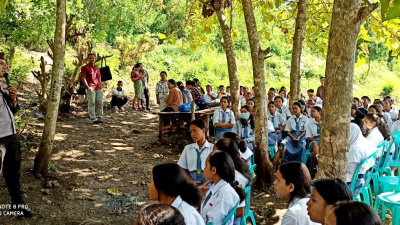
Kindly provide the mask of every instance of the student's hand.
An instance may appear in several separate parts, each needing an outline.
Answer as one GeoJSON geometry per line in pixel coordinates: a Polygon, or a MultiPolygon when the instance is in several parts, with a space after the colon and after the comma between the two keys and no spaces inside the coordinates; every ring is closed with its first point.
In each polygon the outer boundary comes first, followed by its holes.
{"type": "Polygon", "coordinates": [[[274,133],[278,134],[281,133],[281,130],[278,130],[274,133]]]}
{"type": "Polygon", "coordinates": [[[17,95],[17,90],[14,86],[10,85],[9,84],[8,89],[10,93],[11,98],[12,100],[16,99],[17,95]]]}
{"type": "Polygon", "coordinates": [[[157,104],[160,104],[160,100],[158,98],[157,100],[157,104]]]}

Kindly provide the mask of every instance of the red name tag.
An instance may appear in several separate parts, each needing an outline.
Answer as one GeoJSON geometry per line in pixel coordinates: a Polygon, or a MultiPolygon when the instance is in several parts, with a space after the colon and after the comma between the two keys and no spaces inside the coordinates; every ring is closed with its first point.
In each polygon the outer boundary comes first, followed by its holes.
{"type": "Polygon", "coordinates": [[[209,203],[210,207],[212,207],[214,205],[211,203],[209,203]]]}

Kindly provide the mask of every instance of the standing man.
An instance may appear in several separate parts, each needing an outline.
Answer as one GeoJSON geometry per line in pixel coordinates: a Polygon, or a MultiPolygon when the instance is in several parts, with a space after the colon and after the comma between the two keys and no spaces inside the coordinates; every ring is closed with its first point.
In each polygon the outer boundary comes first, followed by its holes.
{"type": "Polygon", "coordinates": [[[320,79],[321,85],[322,86],[318,87],[316,96],[322,99],[323,100],[324,100],[325,90],[324,85],[325,81],[325,77],[321,77],[320,79]]]}
{"type": "MultiPolygon", "coordinates": [[[[149,76],[147,70],[144,69],[144,65],[141,63],[138,64],[141,66],[139,72],[143,77],[142,81],[143,83],[145,99],[146,99],[146,110],[150,110],[149,93],[149,88],[148,84],[149,80],[149,76]]],[[[142,99],[141,104],[142,104],[142,108],[144,108],[144,104],[142,99]]]]}
{"type": "Polygon", "coordinates": [[[94,124],[103,123],[103,93],[102,89],[101,76],[99,68],[95,65],[96,59],[95,54],[91,53],[87,55],[89,63],[81,68],[81,80],[85,86],[88,102],[88,110],[90,122],[94,124]]]}
{"type": "MultiPolygon", "coordinates": [[[[17,91],[14,86],[8,85],[0,81],[0,175],[2,170],[4,179],[11,198],[12,205],[11,206],[10,212],[14,215],[25,217],[30,217],[34,215],[33,211],[27,207],[22,207],[26,204],[23,200],[20,182],[21,154],[20,144],[16,133],[14,115],[19,109],[17,95],[17,91]]],[[[7,72],[6,60],[0,59],[0,78],[3,78],[7,72]]]]}

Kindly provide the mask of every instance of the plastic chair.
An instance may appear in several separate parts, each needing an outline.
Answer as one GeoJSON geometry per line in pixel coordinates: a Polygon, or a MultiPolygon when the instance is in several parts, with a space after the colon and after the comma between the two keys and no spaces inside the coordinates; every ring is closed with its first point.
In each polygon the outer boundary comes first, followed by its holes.
{"type": "MultiPolygon", "coordinates": [[[[228,221],[229,221],[232,216],[234,216],[235,219],[237,209],[239,204],[239,201],[235,206],[230,212],[227,216],[223,221],[221,225],[226,225],[228,221]]],[[[207,222],[207,224],[205,225],[214,225],[214,222],[207,222]]]]}
{"type": "MultiPolygon", "coordinates": [[[[312,148],[310,148],[306,150],[305,155],[303,160],[303,164],[307,165],[307,161],[310,160],[310,165],[308,169],[309,169],[310,172],[310,174],[314,167],[314,161],[312,156],[313,154],[312,155],[313,151],[312,148]]],[[[306,145],[309,146],[309,145],[310,144],[306,145]]]]}
{"type": "Polygon", "coordinates": [[[252,225],[256,225],[256,224],[253,212],[252,211],[250,208],[251,202],[251,184],[244,189],[246,194],[245,203],[244,214],[242,218],[241,219],[241,225],[246,225],[247,223],[247,218],[250,218],[252,223],[252,225]]]}
{"type": "Polygon", "coordinates": [[[275,150],[274,146],[269,146],[271,147],[268,147],[269,152],[272,160],[273,157],[274,159],[275,154],[275,150]]]}
{"type": "Polygon", "coordinates": [[[400,180],[399,180],[396,187],[395,191],[382,193],[376,196],[376,198],[374,208],[377,213],[379,213],[379,208],[382,207],[382,214],[381,216],[382,220],[386,220],[386,208],[390,210],[392,213],[392,224],[395,225],[400,225],[400,180]]]}
{"type": "MultiPolygon", "coordinates": [[[[249,168],[250,174],[251,179],[253,179],[254,178],[255,170],[257,165],[255,164],[254,164],[249,168]]],[[[252,184],[252,180],[249,181],[251,182],[249,182],[248,186],[252,184]]]]}
{"type": "MultiPolygon", "coordinates": [[[[392,136],[392,140],[393,139],[388,148],[386,154],[384,154],[385,152],[385,142],[383,142],[382,154],[381,155],[378,164],[378,171],[380,176],[383,176],[384,174],[388,176],[393,176],[393,173],[391,169],[388,164],[388,160],[390,155],[390,150],[393,145],[397,139],[397,136],[392,136]]],[[[378,149],[380,147],[382,143],[378,145],[378,149]]]]}
{"type": "Polygon", "coordinates": [[[399,170],[400,165],[399,161],[400,151],[399,144],[400,146],[400,131],[393,131],[392,134],[393,136],[397,136],[397,140],[396,138],[394,145],[395,143],[395,151],[392,156],[392,160],[389,164],[389,167],[398,167],[399,170]]]}
{"type": "MultiPolygon", "coordinates": [[[[363,178],[365,182],[363,186],[361,187],[360,192],[358,195],[354,195],[354,191],[355,187],[358,177],[360,168],[365,164],[369,162],[370,159],[374,159],[374,161],[376,162],[376,159],[377,152],[374,152],[374,153],[370,155],[366,158],[360,163],[358,165],[353,175],[352,181],[351,182],[350,189],[353,194],[353,198],[355,201],[362,201],[365,203],[372,206],[373,204],[372,194],[372,190],[370,186],[371,176],[367,176],[367,172],[365,172],[363,178]],[[363,198],[362,200],[361,199],[361,194],[363,198]]],[[[376,167],[376,163],[374,165],[369,169],[373,172],[374,171],[376,167]]]]}

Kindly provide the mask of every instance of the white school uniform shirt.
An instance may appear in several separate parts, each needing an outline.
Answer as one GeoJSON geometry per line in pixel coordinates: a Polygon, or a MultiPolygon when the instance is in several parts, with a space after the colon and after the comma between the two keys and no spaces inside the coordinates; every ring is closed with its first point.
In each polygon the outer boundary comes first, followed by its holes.
{"type": "Polygon", "coordinates": [[[398,113],[399,111],[394,107],[392,107],[389,113],[390,117],[391,117],[392,121],[397,121],[398,117],[398,113]]]}
{"type": "MultiPolygon", "coordinates": [[[[322,106],[323,105],[323,101],[320,97],[316,97],[316,101],[313,103],[316,105],[321,105],[322,106]]],[[[310,100],[310,98],[309,98],[305,101],[307,105],[308,100],[310,100]]]]}
{"type": "Polygon", "coordinates": [[[387,112],[382,112],[382,116],[383,116],[386,122],[389,127],[390,129],[391,127],[393,122],[392,121],[390,114],[387,112]]]}
{"type": "MultiPolygon", "coordinates": [[[[212,195],[204,205],[204,201],[202,204],[201,211],[201,215],[205,223],[212,222],[217,225],[218,224],[222,224],[222,222],[236,205],[240,199],[236,191],[232,188],[230,184],[223,180],[220,180],[217,184],[213,184],[207,193],[206,198],[210,194],[212,195]]],[[[234,220],[234,216],[232,216],[226,224],[228,225],[232,225],[234,220]]]]}
{"type": "MultiPolygon", "coordinates": [[[[382,142],[384,141],[384,137],[383,136],[379,130],[378,127],[376,127],[372,129],[366,138],[368,140],[376,147],[377,146],[382,142]]],[[[378,151],[377,155],[380,156],[381,152],[381,148],[379,148],[378,151]]]]}
{"type": "Polygon", "coordinates": [[[271,121],[269,119],[268,121],[268,125],[267,130],[268,128],[268,133],[276,132],[275,131],[275,129],[271,121]]]}
{"type": "Polygon", "coordinates": [[[228,108],[227,108],[225,112],[223,111],[221,107],[218,108],[218,109],[214,111],[213,122],[214,126],[217,123],[222,123],[223,114],[225,114],[225,123],[235,124],[236,123],[233,111],[228,108]]]}
{"type": "Polygon", "coordinates": [[[294,115],[291,117],[289,119],[286,124],[285,131],[290,131],[288,132],[295,131],[296,129],[296,123],[295,119],[299,121],[299,131],[305,131],[305,124],[307,123],[308,119],[305,115],[301,114],[300,114],[299,118],[295,118],[297,117],[294,115]]]}
{"type": "MultiPolygon", "coordinates": [[[[236,170],[235,171],[235,181],[236,181],[240,184],[243,189],[248,185],[249,181],[246,177],[244,177],[241,173],[236,170]]],[[[238,208],[246,207],[245,206],[245,199],[239,204],[238,208]]]]}
{"type": "Polygon", "coordinates": [[[284,214],[281,225],[320,225],[319,223],[315,223],[310,220],[307,209],[307,203],[309,200],[308,196],[305,198],[294,198],[289,205],[289,207],[286,213],[284,214]]]}
{"type": "Polygon", "coordinates": [[[306,124],[305,127],[306,125],[306,132],[305,137],[308,138],[312,138],[316,136],[320,136],[320,134],[318,134],[317,130],[318,130],[317,126],[318,122],[313,118],[310,118],[306,124]]]}
{"type": "Polygon", "coordinates": [[[195,208],[184,201],[182,199],[180,196],[177,196],[173,203],[170,205],[172,206],[179,210],[179,211],[182,215],[184,218],[186,224],[201,225],[205,225],[204,221],[200,214],[199,213],[195,208]]]}
{"type": "Polygon", "coordinates": [[[113,95],[114,93],[118,95],[125,96],[125,93],[123,89],[120,90],[122,91],[118,91],[117,87],[116,89],[115,87],[112,91],[113,95]]]}
{"type": "Polygon", "coordinates": [[[285,119],[287,119],[287,117],[291,117],[292,115],[290,111],[287,107],[283,106],[282,105],[281,109],[278,109],[277,107],[276,112],[277,112],[284,116],[285,119]]]}
{"type": "Polygon", "coordinates": [[[394,131],[400,131],[400,120],[395,121],[392,125],[391,129],[392,133],[394,131]]]}
{"type": "Polygon", "coordinates": [[[287,108],[289,103],[288,99],[284,97],[283,98],[283,102],[282,100],[283,107],[286,107],[287,108]]]}
{"type": "MultiPolygon", "coordinates": [[[[197,169],[197,150],[199,150],[199,147],[197,143],[186,145],[179,159],[177,164],[181,167],[188,170],[189,172],[196,171],[197,169]]],[[[207,141],[206,141],[203,146],[201,150],[202,152],[200,157],[201,159],[201,165],[203,172],[206,165],[206,160],[208,156],[212,151],[214,144],[212,144],[207,141]]]]}
{"type": "MultiPolygon", "coordinates": [[[[213,100],[208,94],[207,92],[204,97],[207,101],[207,102],[211,102],[216,100],[215,99],[213,100]]],[[[213,91],[211,91],[210,94],[212,96],[215,98],[217,98],[217,94],[213,91]]]]}
{"type": "Polygon", "coordinates": [[[286,123],[286,118],[281,114],[276,111],[274,116],[271,115],[269,111],[268,112],[268,118],[270,122],[271,120],[271,123],[275,124],[275,128],[281,129],[286,123]]]}
{"type": "Polygon", "coordinates": [[[240,138],[244,137],[244,129],[247,125],[247,133],[248,137],[243,141],[250,142],[254,142],[255,140],[255,133],[253,129],[251,128],[250,119],[248,122],[245,126],[243,126],[241,120],[237,120],[232,130],[232,132],[236,133],[240,138]]]}

